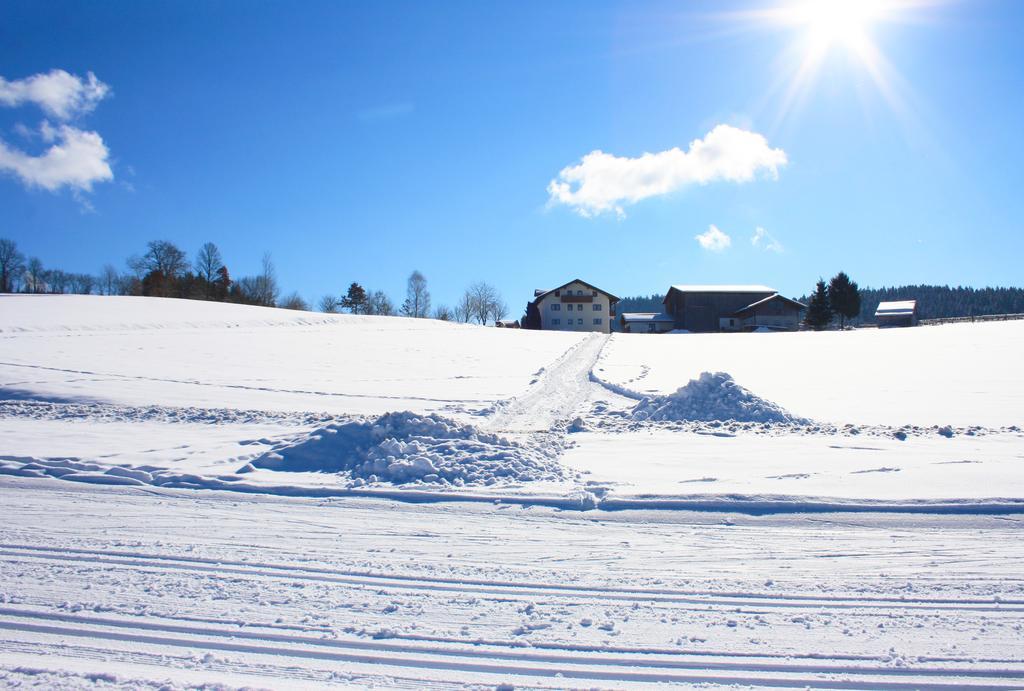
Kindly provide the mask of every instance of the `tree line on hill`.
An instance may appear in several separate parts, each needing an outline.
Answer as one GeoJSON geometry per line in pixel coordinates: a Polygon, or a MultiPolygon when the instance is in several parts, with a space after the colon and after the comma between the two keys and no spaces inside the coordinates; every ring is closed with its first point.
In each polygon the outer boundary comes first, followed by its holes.
{"type": "MultiPolygon", "coordinates": [[[[143,254],[130,256],[123,271],[108,263],[98,274],[76,273],[45,267],[38,257],[25,258],[13,240],[0,237],[0,292],[150,296],[215,301],[309,311],[310,305],[296,291],[282,297],[275,267],[269,253],[263,255],[260,271],[254,275],[233,279],[218,247],[212,242],[204,243],[191,261],[184,250],[165,240],[149,241],[143,254]]],[[[498,291],[488,283],[478,281],[467,288],[458,304],[453,309],[441,304],[431,310],[431,299],[426,277],[416,269],[407,280],[406,298],[397,308],[383,290],[368,290],[354,281],[344,296],[324,295],[317,306],[324,313],[348,312],[354,314],[424,318],[485,324],[505,317],[508,310],[498,291]]]]}

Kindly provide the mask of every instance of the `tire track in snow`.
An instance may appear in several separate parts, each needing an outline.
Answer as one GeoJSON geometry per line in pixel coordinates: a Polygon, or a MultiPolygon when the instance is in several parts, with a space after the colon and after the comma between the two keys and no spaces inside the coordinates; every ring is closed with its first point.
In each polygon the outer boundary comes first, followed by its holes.
{"type": "Polygon", "coordinates": [[[1015,689],[1024,681],[1024,670],[973,665],[961,667],[897,667],[818,663],[808,664],[745,661],[741,662],[688,659],[682,654],[671,660],[661,656],[626,657],[606,654],[581,657],[528,651],[500,651],[407,645],[376,641],[357,641],[184,626],[150,621],[131,621],[0,608],[0,629],[17,633],[40,634],[179,648],[196,648],[225,652],[335,662],[395,666],[405,669],[423,668],[459,672],[551,677],[558,674],[565,678],[626,682],[755,684],[765,686],[797,686],[823,682],[830,688],[856,689],[895,688],[934,689],[970,688],[1015,689]],[[824,679],[822,675],[842,675],[841,679],[824,679]],[[954,685],[946,679],[958,679],[954,685]]]}
{"type": "Polygon", "coordinates": [[[64,548],[58,549],[21,545],[0,545],[0,556],[43,560],[97,563],[114,566],[149,568],[337,583],[379,588],[383,586],[404,589],[484,593],[502,595],[571,596],[579,598],[631,602],[659,602],[704,605],[821,609],[946,610],[963,611],[1024,612],[1024,600],[885,597],[867,596],[824,596],[771,593],[688,591],[665,589],[632,589],[592,586],[464,579],[325,569],[293,565],[246,562],[227,560],[64,548]]]}
{"type": "Polygon", "coordinates": [[[589,335],[571,348],[543,371],[539,378],[525,393],[495,404],[493,415],[480,425],[490,432],[539,432],[554,431],[578,415],[584,403],[590,400],[594,391],[589,374],[610,336],[595,333],[589,335]]]}

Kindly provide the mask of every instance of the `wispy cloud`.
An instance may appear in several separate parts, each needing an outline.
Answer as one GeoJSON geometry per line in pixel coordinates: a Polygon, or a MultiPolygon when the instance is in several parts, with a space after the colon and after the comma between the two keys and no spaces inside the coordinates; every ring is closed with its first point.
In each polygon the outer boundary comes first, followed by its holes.
{"type": "Polygon", "coordinates": [[[0,76],[0,106],[13,107],[36,105],[58,122],[54,125],[45,118],[35,131],[19,123],[14,130],[30,142],[36,139],[47,147],[39,154],[28,153],[0,139],[0,172],[12,174],[28,187],[40,188],[55,192],[68,187],[84,209],[92,209],[82,194],[92,191],[93,184],[113,180],[109,150],[98,132],[83,130],[68,123],[74,119],[90,112],[110,93],[110,88],[90,72],[84,78],[57,69],[10,82],[0,76]]]}
{"type": "Polygon", "coordinates": [[[110,87],[99,80],[89,71],[84,79],[60,69],[54,69],[47,73],[39,73],[23,79],[9,81],[0,76],[0,106],[15,107],[29,103],[35,104],[44,110],[50,117],[64,121],[92,111],[98,103],[110,94],[110,87]]]}
{"type": "Polygon", "coordinates": [[[760,248],[766,251],[777,253],[781,253],[784,249],[781,243],[771,234],[762,227],[757,226],[751,240],[751,244],[755,247],[760,248]]]}
{"type": "Polygon", "coordinates": [[[412,113],[414,109],[414,104],[406,102],[401,102],[376,106],[367,108],[357,111],[356,116],[360,121],[367,122],[373,122],[398,118],[412,113]]]}
{"type": "Polygon", "coordinates": [[[731,246],[731,237],[712,224],[706,232],[696,235],[695,238],[703,249],[713,252],[722,252],[731,246]]]}
{"type": "Polygon", "coordinates": [[[739,183],[751,181],[759,174],[777,179],[779,169],[787,164],[787,155],[782,149],[771,148],[762,134],[720,123],[701,139],[692,140],[686,152],[677,147],[657,153],[647,153],[635,158],[615,156],[596,150],[584,156],[578,164],[566,167],[548,184],[549,204],[565,204],[584,217],[591,217],[612,211],[621,217],[625,215],[624,206],[655,196],[665,195],[690,185],[724,181],[739,183]]]}

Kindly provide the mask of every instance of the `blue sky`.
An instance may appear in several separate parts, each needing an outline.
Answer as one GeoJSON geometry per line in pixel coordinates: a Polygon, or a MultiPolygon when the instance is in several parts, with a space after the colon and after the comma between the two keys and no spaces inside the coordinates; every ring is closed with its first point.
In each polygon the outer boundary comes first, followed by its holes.
{"type": "Polygon", "coordinates": [[[468,283],[484,279],[496,285],[516,314],[538,288],[580,277],[619,295],[660,292],[672,283],[766,283],[794,296],[809,291],[817,277],[845,270],[862,285],[908,284],[1020,285],[1024,142],[1024,3],[980,0],[929,4],[878,13],[864,29],[882,62],[882,88],[851,45],[835,39],[800,90],[794,76],[812,27],[753,14],[792,3],[309,2],[300,4],[263,2],[5,2],[0,8],[0,120],[0,233],[52,267],[92,272],[142,251],[148,239],[169,239],[192,253],[208,239],[218,244],[234,277],[256,272],[263,252],[272,252],[283,286],[312,300],[356,281],[401,299],[406,276],[415,268],[427,275],[436,302],[454,303],[468,283]],[[17,88],[57,69],[86,81],[90,72],[109,89],[62,116],[17,88]],[[107,157],[62,179],[44,176],[30,159],[67,140],[61,126],[100,137],[107,157]],[[565,168],[581,174],[561,202],[548,189],[565,168]],[[718,126],[748,138],[728,147],[707,139],[718,126]],[[694,140],[709,142],[710,160],[691,155],[694,140]],[[597,150],[608,154],[602,165],[583,165],[584,157],[597,150]],[[576,184],[598,195],[581,203],[576,184]]]}

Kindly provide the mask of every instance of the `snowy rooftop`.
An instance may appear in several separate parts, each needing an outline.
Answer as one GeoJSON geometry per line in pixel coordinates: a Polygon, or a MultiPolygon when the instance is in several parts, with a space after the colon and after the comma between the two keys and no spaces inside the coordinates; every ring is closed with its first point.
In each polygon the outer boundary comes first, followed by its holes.
{"type": "Polygon", "coordinates": [[[671,322],[675,321],[673,317],[662,312],[662,313],[645,312],[643,313],[622,313],[622,317],[624,321],[631,322],[671,322]]]}
{"type": "Polygon", "coordinates": [[[623,312],[623,318],[627,321],[675,321],[675,319],[670,315],[663,312],[623,312]]]}
{"type": "Polygon", "coordinates": [[[762,285],[734,285],[730,284],[716,285],[707,285],[677,284],[670,287],[681,292],[722,292],[751,293],[761,292],[776,293],[776,289],[762,285]]]}
{"type": "Polygon", "coordinates": [[[776,299],[780,299],[805,309],[806,306],[798,301],[787,298],[777,293],[759,300],[736,311],[736,314],[755,308],[763,304],[776,299]]]}
{"type": "Polygon", "coordinates": [[[916,300],[907,300],[903,301],[896,301],[880,302],[876,310],[875,315],[912,315],[916,308],[916,300]]]}

